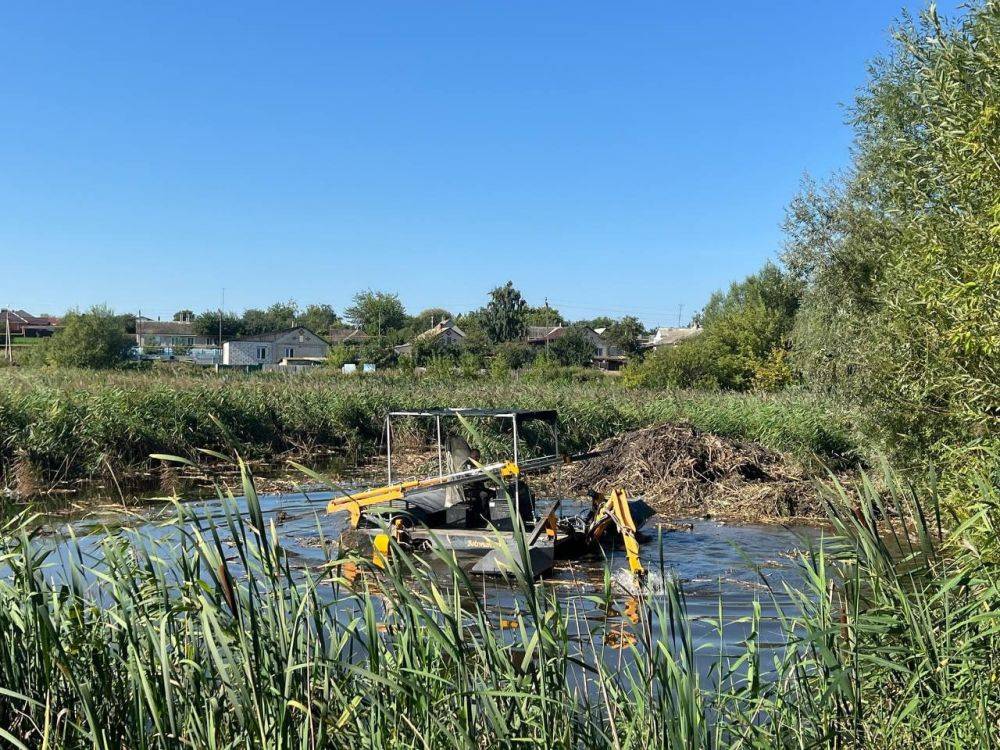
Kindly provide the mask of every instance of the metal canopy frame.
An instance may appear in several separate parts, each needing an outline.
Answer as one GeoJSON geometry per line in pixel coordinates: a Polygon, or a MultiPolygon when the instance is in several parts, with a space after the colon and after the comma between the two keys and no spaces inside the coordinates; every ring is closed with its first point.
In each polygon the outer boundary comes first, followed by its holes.
{"type": "MultiPolygon", "coordinates": [[[[554,458],[559,456],[559,435],[556,410],[481,409],[473,408],[436,408],[438,409],[390,411],[386,414],[385,425],[388,483],[392,485],[392,419],[397,418],[427,418],[435,420],[439,476],[444,477],[443,462],[443,449],[441,425],[442,418],[480,418],[510,420],[512,425],[513,464],[519,465],[519,425],[533,421],[545,422],[551,427],[554,439],[554,458]]],[[[520,475],[514,477],[515,502],[519,507],[520,475]]]]}
{"type": "Polygon", "coordinates": [[[421,410],[402,410],[388,412],[388,417],[488,417],[514,419],[522,423],[530,421],[543,421],[553,423],[557,421],[557,411],[552,409],[542,410],[490,409],[466,408],[444,408],[421,410]]]}

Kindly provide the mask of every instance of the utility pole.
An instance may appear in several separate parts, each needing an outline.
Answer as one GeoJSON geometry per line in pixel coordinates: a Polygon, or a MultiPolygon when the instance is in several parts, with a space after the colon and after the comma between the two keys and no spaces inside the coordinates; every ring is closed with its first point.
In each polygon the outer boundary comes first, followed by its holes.
{"type": "Polygon", "coordinates": [[[684,306],[682,302],[678,308],[678,328],[682,327],[682,315],[684,306]]]}
{"type": "Polygon", "coordinates": [[[225,289],[223,286],[221,297],[221,304],[219,309],[218,324],[218,351],[217,360],[219,364],[221,364],[222,358],[223,336],[222,332],[223,320],[223,311],[225,303],[225,289]]]}
{"type": "Polygon", "coordinates": [[[11,336],[9,316],[10,316],[10,311],[9,307],[5,311],[5,324],[6,342],[5,346],[8,363],[12,363],[12,355],[11,336]]]}

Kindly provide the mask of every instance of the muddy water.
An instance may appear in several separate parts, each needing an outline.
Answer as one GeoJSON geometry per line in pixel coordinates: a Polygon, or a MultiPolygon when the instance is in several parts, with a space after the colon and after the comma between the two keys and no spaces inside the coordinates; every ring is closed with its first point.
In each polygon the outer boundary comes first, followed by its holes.
{"type": "MultiPolygon", "coordinates": [[[[720,648],[737,655],[750,629],[747,619],[759,607],[762,641],[779,646],[782,641],[776,608],[791,604],[786,590],[800,587],[795,553],[818,541],[822,532],[806,527],[732,525],[717,521],[692,519],[685,530],[668,531],[663,519],[655,517],[645,526],[646,539],[641,548],[643,560],[651,575],[647,595],[656,598],[665,579],[678,579],[685,591],[688,617],[695,646],[704,646],[706,652],[717,653],[720,648]],[[716,623],[721,601],[724,624],[721,630],[716,623]]],[[[54,565],[69,554],[82,555],[85,566],[100,565],[102,541],[111,533],[134,544],[143,544],[167,559],[182,539],[173,505],[147,506],[137,513],[112,510],[50,519],[45,525],[52,532],[41,537],[41,543],[52,548],[54,565]]],[[[544,581],[573,615],[570,631],[581,640],[606,640],[608,631],[636,630],[630,614],[630,593],[617,589],[610,612],[598,599],[604,588],[606,564],[614,580],[629,581],[624,553],[612,548],[570,562],[562,561],[544,581]]],[[[331,547],[324,548],[321,540],[338,540],[347,519],[324,513],[331,492],[299,493],[260,496],[265,521],[273,523],[295,568],[315,569],[327,560],[331,547]]],[[[515,617],[520,597],[497,579],[476,579],[480,598],[499,622],[515,617]]],[[[218,500],[191,500],[184,507],[193,524],[205,529],[215,524],[224,542],[227,535],[225,509],[218,500]]],[[[246,514],[245,499],[236,499],[236,511],[246,514]]],[[[471,566],[475,558],[459,560],[471,566]]]]}

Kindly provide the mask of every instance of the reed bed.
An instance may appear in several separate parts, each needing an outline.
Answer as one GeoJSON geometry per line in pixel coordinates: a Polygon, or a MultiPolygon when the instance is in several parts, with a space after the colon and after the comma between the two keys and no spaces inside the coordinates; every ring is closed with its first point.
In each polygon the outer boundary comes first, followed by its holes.
{"type": "Polygon", "coordinates": [[[450,406],[549,407],[560,410],[564,447],[583,450],[615,434],[662,422],[688,422],[704,431],[759,443],[771,449],[829,465],[854,464],[862,457],[862,431],[855,417],[833,403],[806,394],[752,395],[686,391],[625,390],[617,382],[555,383],[479,379],[442,383],[397,376],[353,377],[325,374],[304,377],[180,374],[156,372],[104,373],[16,369],[0,372],[0,468],[9,487],[21,476],[29,484],[43,487],[55,481],[150,469],[150,453],[165,452],[196,458],[198,447],[227,451],[237,447],[244,456],[269,460],[288,451],[306,455],[317,448],[364,455],[378,450],[384,413],[390,409],[450,406]]]}
{"type": "MultiPolygon", "coordinates": [[[[907,748],[996,747],[999,739],[1000,597],[996,567],[982,558],[963,525],[946,538],[933,521],[934,496],[916,497],[892,475],[880,482],[888,496],[863,483],[856,498],[841,497],[838,508],[860,503],[857,513],[833,513],[834,536],[799,557],[803,586],[784,592],[793,602],[779,612],[785,641],[770,649],[760,636],[759,609],[745,620],[749,636],[739,649],[694,644],[681,585],[673,581],[637,599],[638,620],[617,650],[610,632],[589,629],[578,639],[573,606],[557,600],[545,585],[517,578],[518,611],[504,626],[480,604],[476,584],[444,556],[449,573],[434,577],[422,561],[395,549],[386,571],[338,552],[317,568],[298,569],[262,516],[251,478],[243,468],[248,513],[229,512],[221,526],[187,517],[178,505],[180,541],[173,555],[152,554],[152,546],[110,534],[96,560],[77,543],[57,560],[26,516],[9,521],[0,536],[0,741],[19,748],[652,748],[767,748],[780,747],[907,748]],[[876,529],[876,520],[900,511],[915,520],[910,533],[876,529]],[[708,673],[695,663],[708,656],[708,673]]],[[[996,490],[984,483],[975,514],[978,526],[997,524],[996,490]]],[[[593,594],[610,607],[616,595],[608,577],[604,591],[593,594]]]]}

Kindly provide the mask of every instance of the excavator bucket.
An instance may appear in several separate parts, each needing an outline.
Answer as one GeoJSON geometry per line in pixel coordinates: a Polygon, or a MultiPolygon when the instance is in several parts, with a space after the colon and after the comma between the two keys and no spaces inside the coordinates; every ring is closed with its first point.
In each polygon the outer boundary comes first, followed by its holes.
{"type": "MultiPolygon", "coordinates": [[[[637,538],[637,525],[633,517],[632,508],[625,491],[621,489],[615,489],[608,497],[595,496],[595,508],[588,534],[592,541],[598,542],[612,524],[616,527],[623,541],[631,572],[638,577],[643,577],[646,572],[639,556],[639,546],[637,538]]],[[[637,508],[643,515],[642,523],[645,521],[647,506],[643,503],[637,508]]]]}

